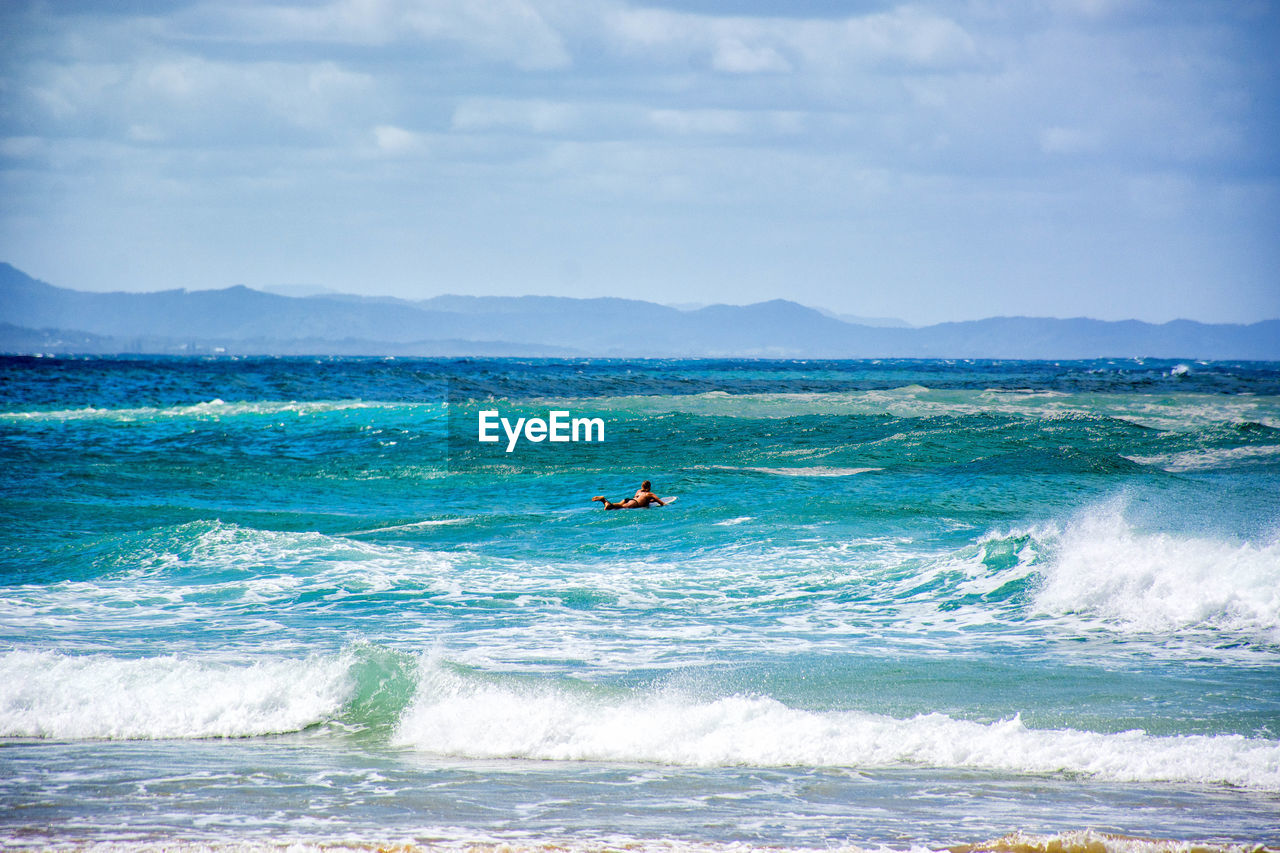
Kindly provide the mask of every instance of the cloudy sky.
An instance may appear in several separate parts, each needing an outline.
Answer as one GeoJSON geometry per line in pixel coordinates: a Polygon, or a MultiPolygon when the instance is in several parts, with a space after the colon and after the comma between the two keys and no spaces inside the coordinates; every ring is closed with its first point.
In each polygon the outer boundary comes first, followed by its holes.
{"type": "Polygon", "coordinates": [[[917,324],[1011,314],[1250,322],[1280,313],[1280,0],[970,0],[908,3],[822,0],[332,0],[328,2],[0,0],[0,258],[55,285],[98,290],[300,285],[417,298],[441,293],[627,295],[666,303],[749,302],[781,297],[856,315],[901,317],[917,324]]]}

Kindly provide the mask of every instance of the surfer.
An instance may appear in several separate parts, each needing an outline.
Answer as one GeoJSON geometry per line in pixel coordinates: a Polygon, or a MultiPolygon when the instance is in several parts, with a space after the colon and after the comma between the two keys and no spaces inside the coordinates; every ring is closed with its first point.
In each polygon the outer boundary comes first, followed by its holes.
{"type": "Polygon", "coordinates": [[[645,480],[633,497],[617,503],[610,502],[605,496],[596,496],[591,500],[603,502],[605,510],[629,509],[634,508],[646,508],[652,505],[665,506],[664,501],[651,491],[651,481],[645,480]]]}

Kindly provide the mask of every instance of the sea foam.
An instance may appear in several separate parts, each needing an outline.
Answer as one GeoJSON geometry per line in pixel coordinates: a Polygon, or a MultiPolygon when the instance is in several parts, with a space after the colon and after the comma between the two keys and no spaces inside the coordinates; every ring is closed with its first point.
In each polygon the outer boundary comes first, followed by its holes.
{"type": "Polygon", "coordinates": [[[462,670],[424,655],[414,676],[412,658],[351,648],[342,653],[299,660],[272,657],[245,664],[177,657],[130,659],[40,651],[12,651],[0,656],[0,736],[66,739],[134,739],[242,737],[291,732],[331,720],[378,724],[384,717],[393,742],[435,755],[467,759],[527,759],[711,766],[884,768],[904,765],[1023,774],[1073,774],[1113,781],[1226,785],[1280,792],[1280,742],[1234,734],[1155,736],[1138,730],[1118,732],[1028,728],[1018,716],[997,720],[967,720],[935,712],[903,718],[852,710],[819,710],[790,706],[769,696],[753,694],[711,696],[672,688],[619,689],[536,676],[462,670]]]}
{"type": "Polygon", "coordinates": [[[702,766],[811,766],[878,767],[912,765],[1036,774],[1071,773],[1118,781],[1171,782],[1231,785],[1271,791],[1280,790],[1280,742],[1229,735],[1152,736],[1140,731],[1104,733],[1066,729],[1029,729],[1018,717],[992,722],[975,722],[934,712],[905,719],[854,711],[817,711],[791,707],[766,696],[738,695],[704,699],[672,690],[614,694],[533,683],[514,683],[465,675],[425,663],[416,701],[406,710],[396,731],[397,742],[437,755],[482,759],[528,759],[625,762],[702,766]]]}
{"type": "Polygon", "coordinates": [[[1172,473],[1229,468],[1251,465],[1272,465],[1280,461],[1280,445],[1257,445],[1178,452],[1145,456],[1136,455],[1125,457],[1132,461],[1142,464],[1154,465],[1172,473]]]}
{"type": "Polygon", "coordinates": [[[226,401],[217,398],[193,404],[157,407],[88,407],[69,409],[0,412],[0,423],[88,421],[131,422],[177,419],[181,420],[216,421],[239,416],[275,416],[288,415],[303,416],[361,410],[394,410],[419,411],[444,410],[440,405],[353,400],[317,401],[226,401]]]}
{"type": "Polygon", "coordinates": [[[68,655],[55,652],[18,650],[0,655],[0,737],[35,737],[65,739],[137,739],[239,737],[296,731],[333,717],[345,704],[353,691],[350,654],[295,660],[280,658],[259,660],[247,666],[171,656],[131,659],[98,655],[68,655]]]}
{"type": "Polygon", "coordinates": [[[1138,531],[1125,517],[1122,504],[1113,501],[1080,516],[1050,540],[1052,556],[1036,568],[1042,579],[1035,596],[1034,607],[1045,614],[1093,617],[1126,632],[1162,633],[1195,628],[1280,639],[1280,542],[1263,543],[1234,542],[1163,532],[1138,531]]]}
{"type": "MultiPolygon", "coordinates": [[[[1163,430],[1184,432],[1226,424],[1253,423],[1280,429],[1280,398],[1272,396],[1228,395],[1186,392],[1140,393],[1096,393],[1022,389],[938,389],[909,384],[898,388],[831,392],[777,392],[728,394],[717,392],[683,395],[646,395],[590,398],[592,409],[657,416],[681,413],[690,415],[741,418],[789,418],[805,415],[889,416],[907,419],[999,415],[1040,420],[1111,418],[1163,430]]],[[[549,399],[546,403],[562,404],[566,402],[549,399]]]]}

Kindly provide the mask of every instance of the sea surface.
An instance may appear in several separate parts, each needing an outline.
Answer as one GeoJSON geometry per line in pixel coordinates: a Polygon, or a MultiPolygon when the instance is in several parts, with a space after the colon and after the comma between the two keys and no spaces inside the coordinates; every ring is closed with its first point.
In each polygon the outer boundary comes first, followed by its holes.
{"type": "Polygon", "coordinates": [[[1280,364],[1122,360],[1070,362],[20,358],[0,358],[0,848],[482,847],[675,849],[1124,850],[1280,844],[1280,364]],[[479,410],[516,420],[562,411],[604,422],[604,442],[478,442],[479,410]],[[591,497],[628,497],[648,478],[670,507],[606,512],[591,497]]]}

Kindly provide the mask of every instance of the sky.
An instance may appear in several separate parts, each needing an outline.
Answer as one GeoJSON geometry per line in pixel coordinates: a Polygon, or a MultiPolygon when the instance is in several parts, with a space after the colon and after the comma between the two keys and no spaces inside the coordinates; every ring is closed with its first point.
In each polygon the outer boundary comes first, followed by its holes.
{"type": "Polygon", "coordinates": [[[299,286],[414,299],[442,294],[622,296],[666,303],[746,303],[783,298],[852,315],[932,323],[1004,315],[1251,323],[1280,313],[1280,0],[967,0],[911,3],[819,0],[331,0],[327,2],[0,0],[0,259],[52,284],[86,290],[299,286]]]}

